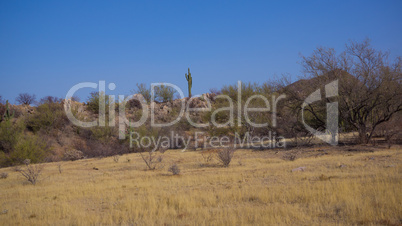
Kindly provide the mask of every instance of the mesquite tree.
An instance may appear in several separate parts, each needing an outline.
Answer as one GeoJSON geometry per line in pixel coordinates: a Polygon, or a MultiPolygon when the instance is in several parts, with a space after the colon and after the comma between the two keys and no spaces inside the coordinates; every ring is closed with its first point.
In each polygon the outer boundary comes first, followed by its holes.
{"type": "Polygon", "coordinates": [[[389,53],[380,51],[372,48],[368,39],[361,43],[351,42],[346,46],[346,50],[338,56],[333,48],[318,48],[310,57],[303,57],[303,64],[306,74],[314,78],[321,78],[313,80],[324,82],[337,79],[339,80],[338,95],[340,120],[359,132],[359,141],[362,143],[368,143],[376,128],[383,123],[388,121],[393,117],[398,117],[397,112],[402,111],[402,57],[397,57],[392,65],[388,60],[389,53]]]}

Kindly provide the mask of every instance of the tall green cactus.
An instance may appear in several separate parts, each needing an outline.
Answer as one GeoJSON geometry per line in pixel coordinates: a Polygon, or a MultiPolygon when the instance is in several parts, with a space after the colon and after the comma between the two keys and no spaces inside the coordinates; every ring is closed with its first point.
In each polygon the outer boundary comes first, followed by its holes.
{"type": "Polygon", "coordinates": [[[6,104],[6,109],[4,114],[3,119],[7,121],[14,117],[14,111],[11,115],[11,113],[9,109],[9,103],[7,99],[6,104]]]}
{"type": "Polygon", "coordinates": [[[192,77],[190,72],[190,68],[188,68],[188,74],[186,73],[185,75],[186,79],[188,82],[188,86],[189,98],[191,98],[192,94],[191,96],[192,81],[192,77]]]}

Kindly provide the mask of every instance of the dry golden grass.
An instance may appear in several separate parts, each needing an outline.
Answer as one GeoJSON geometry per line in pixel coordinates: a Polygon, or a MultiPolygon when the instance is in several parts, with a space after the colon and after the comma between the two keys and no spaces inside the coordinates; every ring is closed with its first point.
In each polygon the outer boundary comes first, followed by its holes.
{"type": "Polygon", "coordinates": [[[216,167],[217,160],[206,163],[199,152],[166,151],[164,155],[164,170],[146,171],[146,167],[138,153],[120,157],[120,161],[116,163],[112,158],[90,159],[72,162],[63,162],[61,167],[63,171],[59,174],[58,163],[46,163],[42,177],[36,186],[25,183],[23,178],[11,168],[0,169],[0,172],[9,172],[9,178],[0,180],[0,222],[4,225],[30,224],[41,225],[85,225],[90,224],[155,225],[271,225],[294,224],[303,225],[374,224],[397,225],[402,223],[402,199],[401,148],[397,147],[369,152],[348,151],[344,148],[325,148],[291,150],[299,157],[294,161],[286,161],[280,157],[288,152],[238,150],[229,168],[216,167]],[[168,165],[177,163],[182,173],[176,177],[167,172],[168,165]],[[305,172],[291,172],[292,168],[306,166],[305,172]]]}

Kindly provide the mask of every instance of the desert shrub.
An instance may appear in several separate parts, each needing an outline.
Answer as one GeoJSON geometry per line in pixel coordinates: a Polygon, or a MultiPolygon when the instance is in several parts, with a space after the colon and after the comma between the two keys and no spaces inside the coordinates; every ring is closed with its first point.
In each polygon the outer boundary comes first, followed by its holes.
{"type": "Polygon", "coordinates": [[[24,115],[26,109],[22,108],[19,106],[9,104],[9,109],[11,113],[12,115],[13,113],[13,118],[18,118],[24,115]]]}
{"type": "Polygon", "coordinates": [[[142,105],[140,101],[136,99],[132,99],[128,101],[127,104],[128,108],[131,109],[142,109],[142,105]]]}
{"type": "Polygon", "coordinates": [[[116,138],[112,138],[107,142],[102,142],[98,140],[93,139],[89,139],[84,141],[78,142],[72,146],[76,149],[82,151],[85,157],[91,158],[94,157],[104,157],[124,154],[129,152],[129,149],[127,143],[123,143],[127,141],[121,141],[116,138]]]}
{"type": "Polygon", "coordinates": [[[52,96],[46,96],[40,99],[38,104],[40,105],[45,104],[60,103],[61,103],[63,99],[61,98],[56,97],[52,96]]]}
{"type": "Polygon", "coordinates": [[[4,172],[0,174],[0,179],[4,179],[8,178],[8,173],[4,172]]]}
{"type": "Polygon", "coordinates": [[[62,164],[60,163],[57,165],[59,173],[61,174],[62,172],[62,164]]]}
{"type": "Polygon", "coordinates": [[[94,92],[92,92],[88,98],[87,101],[87,108],[91,111],[96,114],[99,114],[100,101],[105,103],[105,113],[107,114],[109,111],[109,104],[115,104],[113,100],[113,103],[109,103],[109,95],[105,95],[104,93],[94,92]]]}
{"type": "MultiPolygon", "coordinates": [[[[261,90],[260,86],[256,83],[252,83],[248,82],[250,83],[242,83],[241,86],[241,97],[242,101],[246,101],[247,99],[253,95],[257,94],[261,94],[260,90],[261,90]]],[[[224,85],[220,91],[223,95],[226,95],[230,97],[233,101],[237,101],[238,97],[238,84],[234,84],[234,85],[224,85]]]]}
{"type": "Polygon", "coordinates": [[[27,181],[34,185],[36,185],[37,181],[40,176],[43,169],[43,166],[38,164],[32,165],[31,166],[30,161],[31,160],[28,159],[24,160],[25,169],[21,168],[22,167],[17,167],[16,170],[18,172],[24,177],[28,180],[27,181]]]}
{"type": "Polygon", "coordinates": [[[319,181],[326,181],[331,179],[332,177],[331,176],[327,176],[323,174],[321,174],[318,178],[319,181]]]}
{"type": "Polygon", "coordinates": [[[159,154],[153,151],[148,151],[146,154],[140,153],[140,155],[145,163],[146,163],[146,165],[149,170],[153,170],[161,168],[163,168],[163,165],[161,164],[163,160],[163,157],[159,154]]]}
{"type": "Polygon", "coordinates": [[[204,163],[208,164],[209,163],[213,160],[213,153],[209,152],[210,153],[201,153],[204,163]]]}
{"type": "Polygon", "coordinates": [[[66,160],[73,161],[77,160],[85,158],[84,157],[84,156],[83,152],[79,151],[80,150],[71,149],[64,152],[64,154],[63,159],[66,160]]]}
{"type": "MultiPolygon", "coordinates": [[[[130,134],[130,132],[133,132],[132,138],[133,140],[131,150],[132,148],[134,152],[143,152],[153,150],[157,148],[151,140],[152,139],[157,139],[159,134],[160,130],[154,127],[152,127],[148,125],[143,125],[139,127],[134,129],[132,128],[131,127],[128,133],[128,137],[130,134]],[[149,139],[144,140],[144,142],[140,143],[143,145],[141,145],[135,141],[142,137],[148,137],[151,139],[147,140],[149,139]]],[[[130,141],[130,139],[126,139],[126,143],[130,141]]]]}
{"type": "Polygon", "coordinates": [[[144,84],[143,83],[139,84],[137,82],[137,89],[133,91],[134,93],[141,94],[143,96],[144,100],[148,101],[146,102],[149,103],[150,103],[151,99],[151,89],[149,88],[144,84]]]}
{"type": "Polygon", "coordinates": [[[168,169],[168,171],[172,173],[173,175],[177,175],[180,174],[180,168],[175,164],[171,165],[168,169]]]}
{"type": "Polygon", "coordinates": [[[283,155],[282,158],[282,159],[290,161],[293,161],[297,159],[297,157],[295,153],[287,153],[283,155]]]}
{"type": "Polygon", "coordinates": [[[63,106],[59,103],[45,103],[38,106],[35,112],[32,116],[28,117],[26,122],[28,128],[35,132],[42,131],[49,134],[52,129],[60,129],[68,123],[69,123],[68,119],[64,111],[63,106]]]}
{"type": "Polygon", "coordinates": [[[12,163],[9,157],[9,155],[0,150],[0,167],[4,167],[12,165],[12,163]]]}
{"type": "Polygon", "coordinates": [[[12,120],[6,120],[1,122],[0,123],[0,151],[1,151],[7,154],[11,152],[18,141],[22,133],[24,126],[23,122],[21,121],[16,122],[12,120]]]}
{"type": "Polygon", "coordinates": [[[89,97],[88,98],[86,103],[87,105],[87,109],[97,114],[98,112],[99,114],[99,101],[100,97],[99,96],[99,92],[91,92],[89,97]]]}
{"type": "MultiPolygon", "coordinates": [[[[231,118],[231,114],[229,110],[222,110],[222,109],[231,107],[230,102],[230,101],[224,98],[218,97],[215,102],[212,106],[212,110],[210,111],[205,112],[202,116],[202,121],[205,122],[211,122],[210,126],[208,128],[210,136],[225,136],[234,132],[234,125],[230,123],[231,118]],[[214,122],[221,125],[225,125],[226,124],[227,126],[218,127],[212,124],[212,122],[214,122]]],[[[234,109],[237,109],[235,105],[233,105],[234,109]]],[[[232,123],[236,124],[235,122],[232,123]]]]}
{"type": "Polygon", "coordinates": [[[161,144],[157,147],[155,147],[152,143],[154,142],[151,142],[152,150],[158,147],[160,151],[163,151],[167,149],[181,149],[186,148],[185,145],[186,145],[183,139],[177,139],[174,137],[172,135],[180,137],[185,139],[189,139],[188,138],[185,132],[182,128],[180,128],[178,124],[175,124],[175,125],[167,127],[163,127],[159,129],[154,129],[153,133],[149,134],[152,136],[156,139],[157,139],[161,137],[167,138],[170,142],[161,142],[161,144]]]}
{"type": "Polygon", "coordinates": [[[223,167],[228,167],[234,155],[235,149],[231,148],[227,148],[227,149],[220,150],[217,154],[218,159],[221,163],[223,167]]]}
{"type": "Polygon", "coordinates": [[[221,92],[221,91],[216,88],[213,88],[209,89],[209,92],[215,96],[223,94],[221,92]]]}
{"type": "Polygon", "coordinates": [[[161,86],[156,86],[154,87],[155,95],[155,100],[159,102],[165,102],[172,101],[174,96],[176,92],[176,90],[171,87],[164,85],[159,85],[161,86]]]}
{"type": "Polygon", "coordinates": [[[47,143],[37,136],[24,136],[23,138],[19,140],[14,149],[13,152],[11,152],[9,156],[13,163],[17,164],[23,162],[25,158],[26,159],[30,159],[32,163],[36,163],[43,162],[46,158],[50,152],[50,148],[48,147],[47,143]]]}
{"type": "Polygon", "coordinates": [[[76,96],[72,96],[70,99],[73,101],[78,102],[80,102],[80,98],[76,96]]]}
{"type": "Polygon", "coordinates": [[[109,142],[117,133],[116,128],[114,127],[110,127],[106,125],[107,126],[97,126],[90,128],[91,133],[92,131],[91,139],[95,139],[105,143],[109,142]]]}
{"type": "Polygon", "coordinates": [[[4,114],[6,110],[6,106],[5,105],[2,101],[1,96],[0,97],[0,122],[3,120],[4,114]]]}
{"type": "Polygon", "coordinates": [[[113,157],[113,161],[117,163],[119,162],[119,160],[120,156],[118,155],[114,155],[113,157]]]}
{"type": "Polygon", "coordinates": [[[19,104],[26,105],[30,105],[34,103],[35,103],[36,98],[35,94],[21,93],[17,96],[16,101],[19,104]]]}
{"type": "Polygon", "coordinates": [[[23,141],[21,138],[23,129],[25,125],[24,125],[22,120],[18,121],[12,120],[5,120],[1,122],[0,123],[0,166],[4,167],[13,165],[16,161],[14,155],[17,153],[14,153],[16,147],[18,143],[23,141]]]}
{"type": "Polygon", "coordinates": [[[91,130],[91,128],[82,128],[77,126],[77,127],[75,126],[74,128],[77,135],[78,135],[82,138],[86,140],[91,139],[92,139],[92,134],[93,134],[91,130]]]}
{"type": "MultiPolygon", "coordinates": [[[[185,131],[189,131],[193,128],[194,128],[191,124],[187,119],[187,118],[182,117],[184,118],[182,118],[173,126],[175,126],[175,130],[183,132],[185,131]]],[[[200,122],[202,120],[201,118],[200,122]]],[[[202,122],[205,123],[207,122],[202,122]]]]}

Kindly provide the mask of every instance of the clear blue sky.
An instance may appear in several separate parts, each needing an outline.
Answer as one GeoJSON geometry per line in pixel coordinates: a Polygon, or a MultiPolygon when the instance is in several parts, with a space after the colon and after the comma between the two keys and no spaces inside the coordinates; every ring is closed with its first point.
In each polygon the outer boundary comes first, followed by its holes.
{"type": "MultiPolygon", "coordinates": [[[[333,47],[340,52],[349,40],[361,41],[370,38],[374,47],[384,50],[390,50],[393,57],[402,55],[402,1],[204,1],[62,1],[16,1],[0,1],[0,95],[13,102],[18,93],[26,92],[35,94],[39,98],[48,95],[63,97],[72,86],[80,82],[97,82],[105,79],[107,83],[114,82],[118,88],[110,94],[128,94],[134,88],[136,83],[168,82],[176,84],[187,94],[187,85],[184,75],[190,66],[193,77],[193,94],[205,93],[211,88],[220,88],[225,84],[235,84],[237,80],[256,82],[262,83],[275,75],[289,73],[295,80],[301,73],[300,54],[309,55],[318,46],[333,47]]],[[[83,102],[91,90],[87,89],[78,93],[83,102]]]]}

